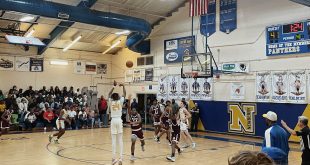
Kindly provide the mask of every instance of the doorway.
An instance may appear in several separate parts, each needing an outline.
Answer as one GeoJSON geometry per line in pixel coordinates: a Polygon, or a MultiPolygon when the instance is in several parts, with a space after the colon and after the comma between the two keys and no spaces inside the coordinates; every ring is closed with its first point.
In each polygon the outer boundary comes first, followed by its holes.
{"type": "Polygon", "coordinates": [[[138,108],[138,110],[142,118],[143,123],[147,124],[151,124],[150,116],[149,113],[149,109],[154,99],[156,99],[156,94],[137,94],[138,108]]]}

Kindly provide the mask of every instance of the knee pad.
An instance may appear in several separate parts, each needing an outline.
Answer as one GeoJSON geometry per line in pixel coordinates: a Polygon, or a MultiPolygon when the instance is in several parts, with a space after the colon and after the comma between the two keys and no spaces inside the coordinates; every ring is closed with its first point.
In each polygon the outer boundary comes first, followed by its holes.
{"type": "Polygon", "coordinates": [[[131,135],[131,140],[132,142],[136,141],[137,137],[136,135],[131,135]]]}

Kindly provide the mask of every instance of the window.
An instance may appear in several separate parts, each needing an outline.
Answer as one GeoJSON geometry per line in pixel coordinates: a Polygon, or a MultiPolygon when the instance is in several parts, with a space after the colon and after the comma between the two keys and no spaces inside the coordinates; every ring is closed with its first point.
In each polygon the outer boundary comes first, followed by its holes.
{"type": "Polygon", "coordinates": [[[154,61],[153,60],[153,56],[148,56],[146,57],[141,57],[137,58],[137,66],[148,65],[153,65],[154,61]]]}

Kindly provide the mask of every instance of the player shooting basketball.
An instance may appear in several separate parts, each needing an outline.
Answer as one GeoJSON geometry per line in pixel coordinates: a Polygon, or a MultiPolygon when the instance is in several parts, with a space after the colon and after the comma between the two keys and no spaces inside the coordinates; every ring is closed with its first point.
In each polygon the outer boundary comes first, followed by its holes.
{"type": "Polygon", "coordinates": [[[122,106],[125,100],[126,92],[125,87],[122,83],[118,85],[123,87],[123,95],[121,98],[118,93],[113,93],[114,88],[117,86],[117,82],[115,81],[114,80],[113,86],[109,94],[110,116],[112,117],[111,124],[112,144],[112,155],[113,153],[112,160],[112,165],[116,164],[118,162],[119,165],[122,165],[123,155],[123,133],[122,114],[122,106]],[[116,158],[116,141],[117,139],[120,149],[120,157],[118,161],[116,158]]]}

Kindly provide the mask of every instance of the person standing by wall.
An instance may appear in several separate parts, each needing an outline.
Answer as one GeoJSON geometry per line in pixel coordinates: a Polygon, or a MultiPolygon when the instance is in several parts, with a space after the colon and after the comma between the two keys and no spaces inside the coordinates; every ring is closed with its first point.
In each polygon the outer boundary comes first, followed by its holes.
{"type": "Polygon", "coordinates": [[[301,137],[300,138],[300,144],[302,152],[303,152],[301,158],[302,156],[302,164],[300,165],[310,165],[310,148],[309,144],[310,134],[310,130],[308,126],[308,118],[304,116],[299,116],[298,119],[298,126],[300,129],[301,130],[297,131],[292,130],[282,119],[281,122],[282,125],[290,134],[301,137]]]}
{"type": "Polygon", "coordinates": [[[98,102],[99,116],[98,120],[99,124],[99,128],[100,126],[101,128],[99,120],[100,122],[100,119],[103,124],[103,127],[106,128],[108,127],[108,121],[107,106],[107,102],[103,95],[102,95],[98,102]]]}
{"type": "Polygon", "coordinates": [[[288,138],[289,137],[286,131],[281,127],[277,124],[277,114],[271,111],[268,111],[267,114],[263,114],[263,116],[265,119],[266,123],[269,128],[265,131],[265,134],[263,143],[262,147],[263,149],[266,147],[276,147],[280,149],[286,153],[286,158],[280,162],[278,163],[284,164],[288,164],[288,155],[289,151],[288,138]]]}
{"type": "Polygon", "coordinates": [[[195,105],[190,111],[192,115],[191,128],[190,130],[193,131],[197,132],[198,131],[198,127],[199,115],[200,110],[198,106],[198,103],[195,103],[195,105]]]}

